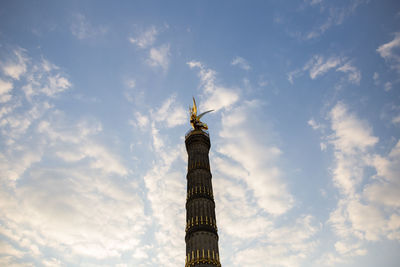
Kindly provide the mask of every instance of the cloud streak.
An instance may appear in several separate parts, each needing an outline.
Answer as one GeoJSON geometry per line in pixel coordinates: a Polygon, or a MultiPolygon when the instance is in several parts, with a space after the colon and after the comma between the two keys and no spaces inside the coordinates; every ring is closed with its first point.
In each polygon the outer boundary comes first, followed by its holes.
{"type": "Polygon", "coordinates": [[[345,58],[341,57],[330,57],[326,59],[321,55],[314,55],[303,67],[290,72],[287,74],[288,80],[292,85],[294,82],[294,78],[297,78],[301,76],[306,72],[309,72],[309,77],[313,80],[325,74],[331,70],[336,70],[336,72],[341,72],[347,74],[347,81],[354,84],[359,85],[361,80],[361,71],[351,64],[352,63],[345,58]]]}
{"type": "Polygon", "coordinates": [[[129,37],[130,44],[131,43],[136,45],[140,48],[146,48],[150,46],[155,42],[156,38],[159,33],[155,26],[151,26],[146,30],[142,32],[136,37],[129,37]]]}
{"type": "Polygon", "coordinates": [[[385,61],[389,63],[392,69],[394,69],[398,72],[400,73],[400,56],[397,52],[396,54],[396,49],[400,47],[400,33],[398,32],[394,34],[394,38],[393,40],[378,47],[377,52],[379,53],[381,57],[385,59],[385,61]]]}
{"type": "Polygon", "coordinates": [[[250,64],[243,58],[241,57],[236,57],[232,60],[231,65],[236,66],[237,66],[242,69],[245,70],[250,70],[251,68],[250,64]]]}
{"type": "Polygon", "coordinates": [[[264,107],[263,103],[257,100],[243,99],[239,98],[244,89],[238,88],[233,89],[221,86],[217,79],[217,72],[204,66],[201,62],[192,61],[187,64],[193,69],[197,69],[200,80],[200,89],[205,103],[201,102],[200,105],[220,111],[218,135],[213,137],[214,150],[211,154],[211,164],[213,168],[213,183],[215,191],[217,218],[219,229],[222,262],[227,265],[238,266],[263,266],[267,264],[275,266],[300,266],[304,257],[312,252],[315,246],[312,240],[319,229],[313,217],[309,215],[302,214],[297,220],[278,225],[278,221],[292,210],[296,203],[285,182],[285,173],[278,167],[282,153],[281,149],[274,144],[273,131],[255,118],[264,107]],[[213,100],[213,94],[220,90],[227,94],[226,99],[231,100],[226,103],[213,100]]]}
{"type": "Polygon", "coordinates": [[[321,5],[324,8],[320,8],[320,13],[323,13],[323,17],[327,19],[324,22],[317,26],[302,37],[306,40],[313,39],[319,37],[332,27],[340,25],[349,17],[353,14],[358,7],[366,1],[356,0],[348,1],[347,6],[340,7],[338,6],[333,7],[333,6],[326,7],[327,5],[327,1],[315,0],[310,1],[310,5],[313,7],[317,6],[317,4],[321,5]]]}
{"type": "Polygon", "coordinates": [[[167,71],[169,66],[170,50],[170,45],[166,44],[163,45],[157,48],[151,48],[149,52],[149,56],[147,60],[147,62],[150,66],[155,67],[159,67],[165,71],[167,71]]]}
{"type": "Polygon", "coordinates": [[[108,32],[108,28],[104,26],[98,26],[96,27],[92,25],[86,17],[86,16],[80,13],[76,13],[78,14],[74,14],[72,18],[72,22],[70,28],[72,35],[74,35],[77,39],[82,40],[104,35],[108,32]]]}
{"type": "Polygon", "coordinates": [[[339,240],[335,243],[336,256],[332,254],[325,258],[324,264],[331,264],[346,261],[355,256],[366,254],[365,241],[378,241],[386,238],[395,240],[399,240],[400,224],[398,209],[400,202],[399,194],[400,188],[397,179],[400,175],[399,165],[400,161],[400,145],[398,140],[388,155],[384,156],[374,153],[373,148],[379,143],[379,138],[373,135],[372,129],[368,122],[360,119],[357,115],[349,111],[348,106],[339,101],[329,113],[329,117],[332,134],[324,137],[333,148],[335,161],[332,171],[332,179],[340,194],[336,209],[330,213],[328,223],[332,228],[339,240]],[[372,176],[366,172],[368,167],[375,170],[376,174],[372,176]]]}
{"type": "Polygon", "coordinates": [[[191,69],[195,68],[199,69],[198,75],[201,81],[201,85],[203,92],[203,96],[206,100],[204,102],[201,106],[203,110],[208,110],[213,109],[217,111],[221,109],[226,109],[230,108],[233,104],[237,102],[239,98],[239,94],[236,89],[228,88],[224,87],[216,83],[216,73],[214,70],[206,68],[201,62],[195,61],[191,61],[187,63],[191,69]]]}
{"type": "MultiPolygon", "coordinates": [[[[25,265],[61,265],[57,258],[61,258],[64,265],[87,264],[113,257],[118,260],[123,253],[132,253],[141,244],[143,235],[148,226],[148,219],[144,212],[144,201],[138,193],[135,184],[125,178],[131,173],[124,165],[121,159],[108,148],[96,141],[96,137],[102,133],[103,129],[100,123],[83,119],[72,121],[51,103],[53,98],[69,88],[70,83],[56,66],[45,60],[30,59],[25,62],[26,70],[18,75],[11,75],[10,68],[3,70],[3,74],[19,80],[20,84],[12,89],[15,93],[15,98],[6,103],[4,108],[9,108],[2,115],[0,126],[3,150],[0,154],[0,207],[3,212],[0,216],[0,229],[1,245],[8,257],[1,257],[0,261],[6,265],[19,261],[25,265]],[[19,103],[24,103],[23,110],[19,103]],[[51,250],[51,255],[45,252],[51,250]]],[[[15,62],[20,63],[18,57],[15,62]]]]}

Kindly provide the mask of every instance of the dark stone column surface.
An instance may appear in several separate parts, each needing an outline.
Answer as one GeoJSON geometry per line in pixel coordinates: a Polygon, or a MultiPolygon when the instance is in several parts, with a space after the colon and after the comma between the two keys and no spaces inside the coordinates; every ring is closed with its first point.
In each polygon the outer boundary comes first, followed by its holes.
{"type": "Polygon", "coordinates": [[[215,204],[213,196],[212,181],[212,176],[210,170],[209,157],[208,155],[211,145],[208,133],[201,130],[194,130],[186,135],[185,142],[188,155],[187,188],[186,215],[186,234],[185,238],[186,246],[186,256],[185,267],[193,266],[200,267],[221,267],[220,262],[218,244],[218,231],[215,213],[215,204]]]}

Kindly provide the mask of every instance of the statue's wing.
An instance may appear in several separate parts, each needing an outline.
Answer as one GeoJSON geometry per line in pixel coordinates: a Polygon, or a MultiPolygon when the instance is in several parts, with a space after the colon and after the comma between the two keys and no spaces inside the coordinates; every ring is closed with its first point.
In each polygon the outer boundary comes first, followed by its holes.
{"type": "Polygon", "coordinates": [[[197,114],[197,108],[194,96],[193,99],[193,112],[196,116],[197,114]]]}
{"type": "Polygon", "coordinates": [[[215,110],[210,110],[205,112],[204,112],[199,115],[198,114],[198,119],[199,119],[206,114],[211,112],[215,110]]]}

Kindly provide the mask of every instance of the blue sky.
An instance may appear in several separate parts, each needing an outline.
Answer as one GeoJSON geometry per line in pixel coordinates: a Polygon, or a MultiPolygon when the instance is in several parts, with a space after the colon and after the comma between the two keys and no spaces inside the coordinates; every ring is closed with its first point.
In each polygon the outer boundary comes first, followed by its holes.
{"type": "Polygon", "coordinates": [[[398,1],[357,0],[339,1],[315,0],[289,1],[1,1],[0,9],[0,266],[183,266],[185,248],[186,154],[183,135],[190,129],[188,109],[193,95],[202,110],[215,109],[203,119],[209,126],[212,145],[210,156],[219,231],[222,266],[398,266],[400,245],[400,5],[398,1]]]}

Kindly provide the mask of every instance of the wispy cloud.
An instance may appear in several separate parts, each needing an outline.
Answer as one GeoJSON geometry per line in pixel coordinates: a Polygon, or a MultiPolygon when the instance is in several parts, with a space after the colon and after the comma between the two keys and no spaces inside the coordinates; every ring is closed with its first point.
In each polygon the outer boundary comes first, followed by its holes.
{"type": "MultiPolygon", "coordinates": [[[[366,1],[358,0],[352,0],[345,3],[348,5],[341,7],[331,7],[333,6],[328,7],[320,8],[320,11],[326,19],[323,23],[313,28],[314,29],[303,35],[303,39],[313,39],[318,37],[323,34],[329,29],[334,26],[341,25],[345,20],[347,18],[353,14],[360,4],[361,5],[366,1]]],[[[315,6],[318,4],[325,5],[326,1],[318,0],[313,0],[309,2],[311,6],[315,6]]]]}
{"type": "Polygon", "coordinates": [[[136,84],[136,83],[135,79],[128,79],[125,81],[125,85],[129,88],[135,88],[136,84]]]}
{"type": "Polygon", "coordinates": [[[181,182],[184,175],[183,151],[184,147],[182,142],[180,145],[171,144],[170,135],[166,132],[172,128],[181,125],[187,121],[187,115],[182,106],[176,100],[176,96],[171,96],[158,106],[150,110],[148,114],[142,113],[140,114],[136,113],[137,124],[143,126],[143,130],[149,134],[151,140],[150,145],[150,149],[152,152],[152,163],[149,169],[146,170],[144,176],[144,182],[147,192],[147,199],[151,207],[151,217],[154,229],[154,240],[151,248],[138,254],[138,257],[144,258],[153,265],[176,266],[182,263],[184,259],[180,256],[184,250],[184,241],[181,237],[184,230],[184,218],[185,184],[181,182]],[[179,166],[174,168],[171,166],[179,166]]]}
{"type": "Polygon", "coordinates": [[[384,91],[388,92],[389,91],[391,90],[393,85],[392,86],[392,82],[386,82],[384,85],[384,91]]]}
{"type": "MultiPolygon", "coordinates": [[[[155,45],[158,36],[162,30],[161,28],[156,28],[155,26],[151,26],[144,30],[138,30],[135,36],[133,38],[132,36],[128,38],[129,42],[138,47],[144,50],[145,53],[149,53],[147,55],[146,63],[150,66],[156,68],[154,69],[161,68],[165,73],[169,67],[171,53],[170,50],[170,44],[155,45]]],[[[168,28],[168,26],[164,26],[164,28],[168,28]]]]}
{"type": "Polygon", "coordinates": [[[108,31],[108,27],[102,26],[93,26],[86,17],[85,15],[79,13],[74,15],[73,15],[71,24],[70,29],[72,34],[77,38],[81,40],[89,38],[91,38],[103,35],[107,33],[108,31]]]}
{"type": "Polygon", "coordinates": [[[380,83],[380,79],[379,81],[380,76],[378,72],[374,72],[373,77],[372,77],[374,81],[374,83],[377,87],[380,83]]]}
{"type": "Polygon", "coordinates": [[[151,48],[149,52],[149,56],[147,60],[147,62],[150,66],[155,67],[159,67],[166,71],[168,70],[170,57],[170,46],[169,44],[165,44],[157,48],[151,48]]]}
{"type": "MultiPolygon", "coordinates": [[[[3,212],[0,216],[0,234],[2,238],[0,245],[11,258],[9,262],[3,256],[1,261],[7,265],[17,261],[29,265],[39,264],[46,266],[60,263],[56,258],[62,255],[64,264],[73,265],[96,259],[118,257],[124,253],[132,253],[139,245],[148,223],[147,218],[144,214],[144,204],[131,180],[125,179],[129,172],[120,158],[106,146],[100,143],[96,137],[102,134],[103,128],[99,122],[86,119],[72,120],[52,103],[53,97],[68,89],[69,82],[56,66],[45,60],[30,59],[26,64],[26,70],[17,76],[9,76],[19,80],[18,86],[14,86],[15,97],[4,105],[5,111],[0,119],[0,128],[3,148],[0,154],[0,207],[3,212]],[[42,252],[52,249],[51,255],[42,252]],[[31,88],[31,93],[27,93],[26,88],[31,88]]],[[[12,73],[7,69],[2,72],[6,75],[12,73]]]]}
{"type": "Polygon", "coordinates": [[[314,79],[330,70],[331,69],[337,67],[341,62],[341,58],[337,57],[334,57],[328,58],[325,62],[323,57],[321,56],[314,56],[314,58],[309,61],[304,67],[303,70],[309,70],[309,74],[311,79],[314,79]]]}
{"type": "Polygon", "coordinates": [[[245,70],[250,70],[251,68],[250,64],[245,59],[241,57],[238,56],[236,57],[232,60],[231,65],[236,66],[245,70]]]}
{"type": "Polygon", "coordinates": [[[18,81],[20,87],[10,89],[11,81],[2,83],[3,91],[1,95],[1,99],[4,104],[0,111],[0,123],[2,136],[8,138],[7,143],[12,144],[15,140],[24,135],[34,122],[52,107],[48,100],[44,100],[43,96],[48,97],[55,97],[62,92],[69,89],[72,85],[69,81],[56,65],[51,64],[45,59],[33,62],[29,60],[24,49],[18,48],[13,50],[14,57],[9,58],[3,69],[3,74],[11,79],[18,81]],[[21,106],[26,101],[30,102],[29,105],[21,106]],[[25,99],[21,94],[25,94],[25,99]],[[12,96],[10,91],[13,90],[12,96]],[[38,98],[37,100],[32,98],[38,98]]]}
{"type": "Polygon", "coordinates": [[[35,64],[27,75],[27,79],[31,82],[28,83],[22,88],[26,95],[28,100],[37,95],[45,95],[50,97],[54,97],[63,92],[69,89],[72,85],[68,79],[65,74],[60,71],[58,66],[51,64],[46,60],[42,58],[42,62],[35,64]]]}
{"type": "Polygon", "coordinates": [[[140,48],[146,48],[153,45],[159,32],[156,28],[155,26],[151,26],[146,30],[142,32],[141,32],[135,37],[129,37],[129,41],[133,44],[137,45],[140,48]]]}
{"type": "Polygon", "coordinates": [[[313,118],[311,119],[306,123],[309,125],[314,129],[312,130],[318,130],[324,127],[322,126],[324,125],[318,124],[313,118]]]}
{"type": "Polygon", "coordinates": [[[165,126],[170,128],[173,127],[184,124],[186,122],[187,122],[188,117],[187,113],[182,106],[176,103],[176,97],[177,96],[173,95],[165,101],[159,109],[154,112],[153,116],[153,120],[164,124],[165,126]]]}
{"type": "Polygon", "coordinates": [[[359,85],[361,80],[361,71],[351,64],[352,63],[343,57],[335,57],[335,56],[325,59],[325,57],[321,55],[314,55],[303,67],[290,72],[287,74],[288,80],[292,85],[294,82],[294,78],[302,76],[307,70],[312,81],[318,77],[323,75],[329,71],[334,69],[338,72],[342,72],[347,74],[347,78],[348,82],[359,85]]]}
{"type": "Polygon", "coordinates": [[[281,218],[291,210],[296,203],[286,184],[284,171],[279,168],[278,163],[283,151],[273,143],[272,130],[263,128],[264,124],[246,119],[255,117],[264,108],[264,104],[256,100],[238,98],[243,94],[243,88],[230,88],[222,87],[217,79],[217,72],[204,66],[200,61],[190,61],[187,65],[199,71],[200,87],[204,99],[200,104],[204,109],[212,108],[220,111],[220,121],[221,129],[214,138],[215,147],[211,157],[213,167],[213,185],[215,190],[217,217],[222,244],[221,249],[222,260],[227,264],[235,266],[263,266],[267,265],[292,266],[300,266],[303,257],[313,251],[314,247],[312,238],[319,229],[312,216],[304,215],[293,222],[277,225],[277,218],[281,218]],[[226,94],[227,102],[214,101],[212,96],[218,89],[226,94]],[[262,140],[257,137],[259,132],[264,132],[262,140]]]}
{"type": "Polygon", "coordinates": [[[149,168],[144,169],[143,179],[146,191],[146,198],[151,209],[150,215],[154,236],[154,240],[148,240],[146,244],[151,247],[137,253],[137,257],[144,259],[152,265],[157,266],[176,266],[184,263],[184,257],[181,256],[185,246],[184,239],[182,239],[182,233],[184,233],[184,224],[185,220],[184,215],[186,190],[185,185],[182,181],[182,177],[185,177],[185,154],[183,140],[179,138],[180,143],[172,142],[173,136],[169,133],[176,127],[188,122],[188,114],[183,107],[177,100],[177,95],[172,95],[159,104],[154,106],[146,112],[136,110],[134,120],[135,124],[134,127],[140,127],[143,132],[149,137],[147,151],[150,151],[152,160],[149,168]]]}
{"type": "Polygon", "coordinates": [[[313,6],[314,5],[320,4],[324,1],[322,0],[306,0],[309,4],[313,6]]]}
{"type": "Polygon", "coordinates": [[[398,32],[394,34],[394,39],[391,41],[378,47],[377,51],[380,55],[387,62],[392,66],[390,67],[396,70],[396,71],[400,73],[400,56],[397,52],[397,49],[400,48],[400,33],[398,32]]]}
{"type": "Polygon", "coordinates": [[[17,49],[14,49],[10,57],[3,62],[1,63],[1,67],[4,74],[7,76],[11,77],[12,79],[19,80],[21,76],[21,75],[26,74],[25,73],[27,69],[27,63],[29,60],[26,55],[24,49],[20,48],[15,48],[17,49]]]}
{"type": "Polygon", "coordinates": [[[233,259],[237,264],[237,266],[277,266],[294,267],[301,266],[301,262],[305,256],[313,251],[316,246],[311,240],[314,235],[318,230],[318,227],[316,227],[311,216],[303,216],[294,221],[294,223],[290,225],[273,229],[268,234],[265,239],[266,242],[261,242],[254,246],[250,247],[238,252],[233,259]]]}
{"type": "Polygon", "coordinates": [[[285,185],[281,179],[281,171],[272,164],[278,158],[282,152],[279,148],[258,142],[252,141],[256,139],[253,132],[245,129],[254,129],[254,125],[247,125],[245,118],[249,116],[252,110],[258,106],[255,102],[247,102],[236,108],[232,109],[223,115],[222,120],[222,130],[219,134],[224,140],[218,148],[218,152],[230,159],[246,171],[246,175],[240,177],[241,180],[246,183],[248,187],[253,193],[259,207],[270,214],[281,215],[291,208],[293,202],[293,198],[287,190],[285,185]]]}
{"type": "Polygon", "coordinates": [[[331,111],[329,115],[331,119],[331,127],[335,134],[331,138],[330,142],[336,150],[337,164],[334,174],[334,180],[336,185],[345,193],[349,195],[356,193],[356,186],[361,182],[362,176],[362,165],[364,164],[362,155],[365,155],[367,149],[375,145],[380,140],[372,135],[372,129],[364,122],[360,120],[352,114],[348,112],[347,107],[342,103],[338,103],[331,111]]]}
{"type": "Polygon", "coordinates": [[[228,108],[239,100],[239,96],[238,92],[234,89],[223,87],[216,83],[215,77],[216,73],[214,70],[206,68],[201,62],[195,61],[191,61],[187,63],[190,68],[198,68],[199,70],[198,76],[200,77],[201,81],[201,85],[203,92],[203,94],[206,100],[202,106],[204,110],[214,109],[216,111],[223,108],[228,108]]]}
{"type": "Polygon", "coordinates": [[[395,116],[392,120],[392,123],[395,124],[399,124],[400,126],[400,115],[395,116]]]}
{"type": "Polygon", "coordinates": [[[145,130],[149,124],[149,120],[148,116],[144,115],[139,112],[135,112],[135,120],[132,120],[131,123],[133,126],[138,128],[142,130],[145,130]]]}
{"type": "Polygon", "coordinates": [[[338,71],[343,72],[348,74],[348,81],[355,84],[359,85],[361,80],[361,71],[359,70],[348,62],[345,63],[345,64],[336,69],[336,71],[338,71]]]}
{"type": "Polygon", "coordinates": [[[13,86],[12,82],[8,81],[3,81],[5,80],[0,79],[0,103],[4,103],[9,101],[10,100],[12,96],[10,93],[13,88],[13,86]]]}
{"type": "Polygon", "coordinates": [[[375,153],[373,148],[378,144],[379,138],[373,135],[372,129],[368,122],[360,119],[357,115],[349,111],[349,107],[339,101],[328,114],[333,134],[323,137],[328,139],[334,150],[334,156],[335,160],[332,175],[333,182],[340,192],[340,197],[335,210],[331,212],[328,223],[332,227],[338,238],[335,244],[336,256],[332,254],[324,259],[325,264],[345,261],[354,256],[366,254],[365,241],[377,241],[385,238],[399,240],[400,220],[396,210],[400,205],[400,188],[395,181],[400,174],[400,169],[396,166],[400,166],[400,141],[396,144],[388,155],[384,156],[375,153]],[[375,169],[376,175],[372,176],[365,170],[371,167],[375,169]]]}

